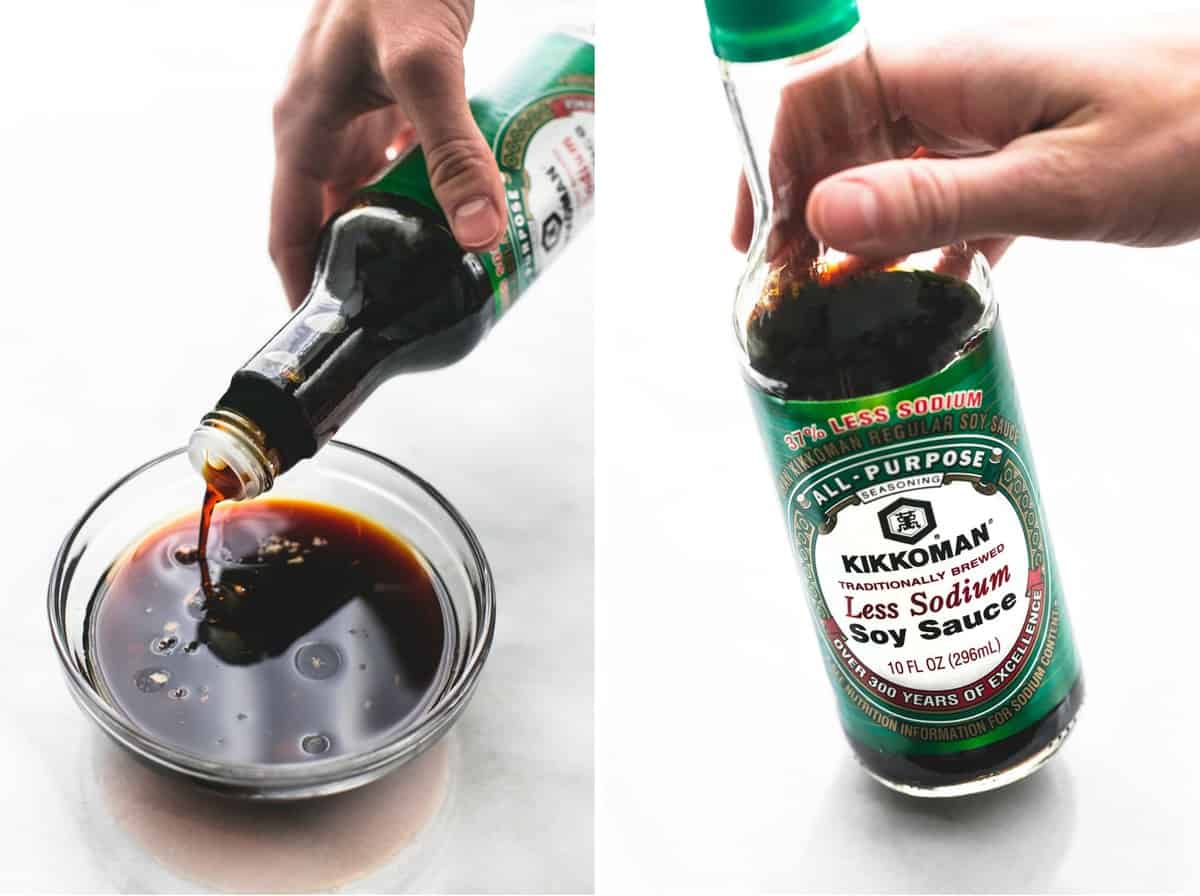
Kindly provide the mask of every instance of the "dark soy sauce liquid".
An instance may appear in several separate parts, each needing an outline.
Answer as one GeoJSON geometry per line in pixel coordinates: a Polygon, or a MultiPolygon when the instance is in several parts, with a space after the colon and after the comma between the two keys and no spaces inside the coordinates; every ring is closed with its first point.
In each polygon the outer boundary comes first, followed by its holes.
{"type": "Polygon", "coordinates": [[[431,570],[413,548],[365,518],[328,505],[285,499],[269,499],[225,506],[213,519],[208,555],[211,587],[202,588],[195,514],[152,532],[114,565],[89,606],[87,652],[93,675],[111,703],[154,739],[212,760],[263,763],[297,762],[360,752],[402,725],[443,681],[454,637],[447,595],[431,570]]]}
{"type": "MultiPolygon", "coordinates": [[[[747,349],[752,369],[763,379],[752,382],[755,388],[792,400],[829,401],[869,395],[895,389],[940,371],[971,347],[986,306],[973,287],[956,278],[932,272],[842,270],[797,285],[785,285],[777,296],[755,308],[747,327],[747,349]]],[[[948,755],[886,753],[861,743],[847,733],[856,755],[866,768],[889,780],[916,787],[936,787],[968,782],[1016,765],[1034,755],[1069,728],[1083,697],[1082,676],[1059,705],[1034,725],[997,743],[948,755]]]]}
{"type": "Polygon", "coordinates": [[[219,599],[219,594],[213,586],[211,571],[208,561],[208,545],[212,519],[216,505],[223,500],[223,495],[210,483],[205,490],[201,506],[198,531],[197,562],[200,572],[201,586],[204,596],[219,599]]]}
{"type": "Polygon", "coordinates": [[[785,295],[756,307],[747,326],[747,349],[752,369],[771,382],[756,385],[787,399],[825,401],[864,396],[894,389],[937,372],[953,361],[972,336],[984,313],[984,302],[971,286],[955,278],[930,272],[872,271],[845,276],[836,273],[784,289],[785,295]]]}

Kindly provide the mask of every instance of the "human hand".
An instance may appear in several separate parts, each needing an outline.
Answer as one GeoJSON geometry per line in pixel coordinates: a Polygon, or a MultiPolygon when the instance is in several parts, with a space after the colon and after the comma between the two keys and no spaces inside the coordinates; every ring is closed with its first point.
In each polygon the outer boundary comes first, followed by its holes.
{"type": "Polygon", "coordinates": [[[276,167],[271,205],[270,252],[293,308],[300,304],[310,286],[319,232],[328,216],[342,206],[354,191],[380,172],[386,163],[385,153],[418,141],[423,148],[433,190],[461,247],[475,252],[494,248],[502,233],[504,203],[502,181],[492,154],[470,113],[465,92],[462,54],[474,12],[474,0],[316,0],[283,91],[274,108],[276,167]]]}
{"type": "MultiPolygon", "coordinates": [[[[972,241],[995,260],[1015,235],[1103,241],[1142,246],[1168,245],[1200,237],[1200,22],[1193,15],[1160,32],[1129,35],[1128,29],[1103,39],[1071,22],[1056,28],[1039,21],[948,37],[931,44],[881,45],[875,51],[900,154],[923,156],[874,163],[821,178],[805,199],[806,228],[829,245],[856,255],[891,258],[960,241],[972,241]]],[[[743,183],[733,235],[734,244],[745,252],[753,229],[749,195],[743,183]]]]}

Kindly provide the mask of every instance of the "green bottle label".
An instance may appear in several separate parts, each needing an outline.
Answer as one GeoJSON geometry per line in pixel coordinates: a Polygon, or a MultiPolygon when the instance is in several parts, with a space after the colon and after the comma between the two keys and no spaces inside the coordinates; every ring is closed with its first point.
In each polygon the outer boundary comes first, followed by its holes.
{"type": "MultiPolygon", "coordinates": [[[[594,47],[591,42],[565,33],[554,33],[543,37],[519,63],[492,89],[471,99],[471,110],[485,138],[491,144],[505,183],[508,219],[506,233],[498,249],[480,258],[493,284],[496,318],[503,314],[549,264],[553,262],[592,214],[595,188],[594,135],[594,47]]],[[[410,197],[441,213],[429,182],[424,156],[419,146],[400,157],[387,173],[367,189],[410,197]]]]}
{"type": "Polygon", "coordinates": [[[968,353],[938,373],[894,391],[843,401],[788,401],[752,389],[753,399],[843,722],[851,736],[870,747],[902,754],[946,754],[988,745],[1040,721],[1067,695],[1081,672],[1040,507],[1039,493],[1002,336],[994,328],[968,353]]]}

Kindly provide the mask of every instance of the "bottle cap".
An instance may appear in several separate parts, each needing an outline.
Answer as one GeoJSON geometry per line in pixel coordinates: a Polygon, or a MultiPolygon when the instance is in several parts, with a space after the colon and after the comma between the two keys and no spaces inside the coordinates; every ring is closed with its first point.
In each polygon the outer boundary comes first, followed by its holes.
{"type": "Polygon", "coordinates": [[[853,29],[859,21],[858,0],[706,0],[712,43],[717,57],[730,62],[757,62],[789,57],[812,51],[833,42],[853,29]]]}

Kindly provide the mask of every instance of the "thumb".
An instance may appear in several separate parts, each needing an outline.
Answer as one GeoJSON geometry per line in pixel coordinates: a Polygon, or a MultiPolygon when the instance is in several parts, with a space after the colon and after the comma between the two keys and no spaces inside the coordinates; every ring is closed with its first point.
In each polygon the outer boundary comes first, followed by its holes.
{"type": "Polygon", "coordinates": [[[383,73],[396,100],[411,122],[424,153],[433,191],[449,222],[455,238],[464,249],[478,251],[494,248],[502,235],[504,223],[504,198],[501,177],[493,155],[472,116],[466,98],[461,49],[436,43],[424,46],[408,47],[383,66],[383,73]]]}
{"type": "Polygon", "coordinates": [[[1073,152],[1064,143],[1026,137],[991,155],[957,159],[919,158],[887,161],[841,172],[817,184],[807,204],[808,228],[826,243],[845,252],[876,257],[896,257],[965,240],[1012,235],[1026,235],[1066,239],[1101,239],[1106,231],[1101,215],[1102,195],[1088,172],[1084,152],[1073,152]]]}

